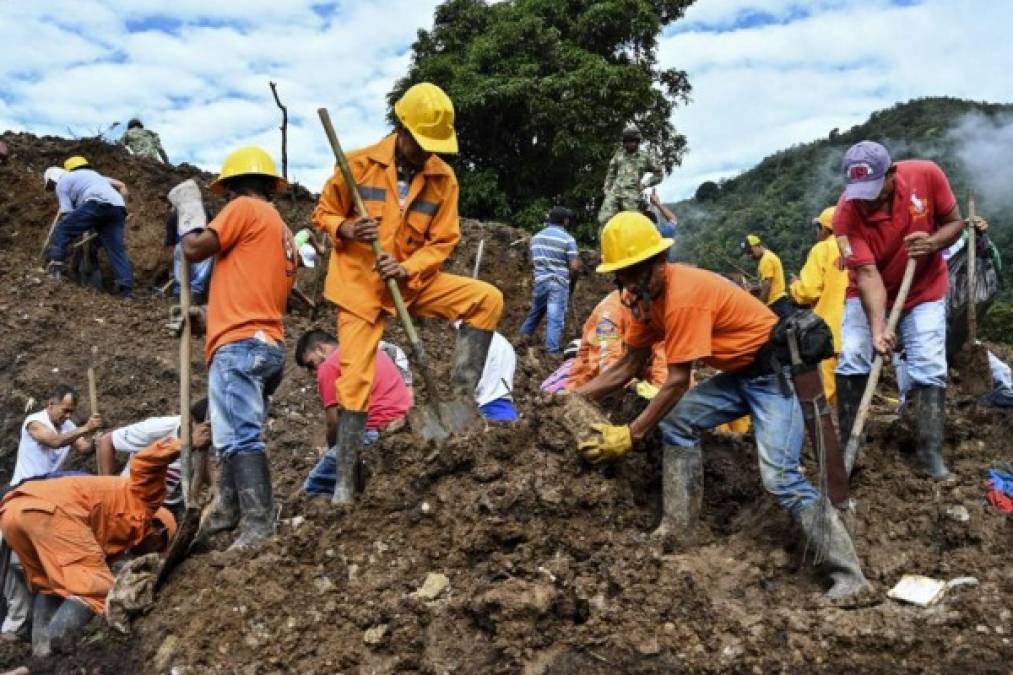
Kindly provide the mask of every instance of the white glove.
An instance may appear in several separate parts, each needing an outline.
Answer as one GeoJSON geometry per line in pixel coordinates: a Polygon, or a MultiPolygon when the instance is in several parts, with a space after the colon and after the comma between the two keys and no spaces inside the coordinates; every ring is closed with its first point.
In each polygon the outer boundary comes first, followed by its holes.
{"type": "Polygon", "coordinates": [[[168,199],[177,212],[177,231],[180,241],[187,234],[204,229],[207,224],[207,218],[199,188],[193,179],[188,179],[175,186],[168,194],[168,199]]]}
{"type": "Polygon", "coordinates": [[[651,187],[649,186],[653,180],[654,176],[653,172],[647,172],[642,176],[640,183],[643,188],[651,187]]]}

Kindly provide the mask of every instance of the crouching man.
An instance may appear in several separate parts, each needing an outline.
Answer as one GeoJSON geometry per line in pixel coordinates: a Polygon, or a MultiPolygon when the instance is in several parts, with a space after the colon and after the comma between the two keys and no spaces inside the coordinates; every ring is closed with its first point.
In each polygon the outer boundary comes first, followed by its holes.
{"type": "Polygon", "coordinates": [[[165,496],[165,476],[168,465],[179,456],[180,442],[174,439],[164,439],[150,446],[133,457],[130,476],[78,476],[26,481],[9,492],[0,505],[0,525],[5,540],[20,559],[30,590],[34,593],[32,634],[33,654],[43,656],[71,645],[94,615],[103,613],[107,595],[115,579],[105,559],[128,552],[143,553],[165,550],[175,531],[176,523],[170,512],[161,505],[165,496]]]}
{"type": "Polygon", "coordinates": [[[611,219],[602,232],[602,261],[598,273],[615,273],[617,284],[628,292],[634,319],[626,336],[630,348],[618,363],[577,389],[575,393],[596,400],[623,386],[649,362],[652,345],[663,339],[668,365],[668,378],[644,411],[630,425],[594,425],[592,437],[580,443],[580,451],[591,463],[619,459],[660,425],[663,442],[663,516],[657,535],[691,539],[702,505],[703,470],[700,432],[751,414],[754,424],[762,483],[801,526],[818,557],[826,563],[834,583],[827,596],[840,599],[867,587],[851,538],[832,505],[817,492],[798,469],[803,441],[803,417],[799,403],[766,357],[770,333],[777,321],[774,312],[754,297],[711,272],[666,261],[666,254],[673,241],[661,237],[651,222],[639,213],[623,212],[611,219]],[[721,372],[690,388],[691,365],[698,358],[721,372]]]}

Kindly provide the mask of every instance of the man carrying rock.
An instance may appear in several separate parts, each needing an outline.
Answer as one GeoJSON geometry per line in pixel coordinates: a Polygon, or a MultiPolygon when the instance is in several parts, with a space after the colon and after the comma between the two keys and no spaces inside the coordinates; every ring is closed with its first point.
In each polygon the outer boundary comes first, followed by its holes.
{"type": "Polygon", "coordinates": [[[396,280],[410,312],[417,316],[462,321],[451,372],[452,406],[462,421],[478,417],[474,394],[503,305],[502,293],[488,283],[442,272],[440,268],[460,239],[458,208],[459,185],[452,169],[436,153],[457,153],[453,106],[447,94],[430,82],[411,86],[394,105],[395,131],[375,145],[349,153],[348,162],[369,216],[357,217],[348,186],[339,170],[325,184],[312,219],[317,228],[327,232],[333,244],[324,296],[338,306],[337,333],[341,348],[341,377],[336,384],[341,405],[335,450],[338,472],[335,503],[353,501],[357,450],[362,446],[367,420],[367,405],[374,380],[377,345],[383,335],[387,315],[393,314],[393,301],[385,287],[387,279],[396,280]],[[379,240],[383,254],[375,261],[370,243],[379,240]]]}
{"type": "MultiPolygon", "coordinates": [[[[336,462],[334,448],[337,440],[340,398],[338,383],[341,377],[341,350],[334,335],[320,329],[313,329],[303,334],[297,342],[295,352],[296,363],[314,375],[317,383],[318,395],[325,412],[326,439],[329,449],[313,469],[304,484],[305,491],[310,495],[331,497],[334,493],[336,477],[336,462]]],[[[378,349],[376,353],[375,373],[369,398],[364,445],[375,442],[381,431],[404,419],[413,404],[413,396],[396,365],[384,350],[378,349]]]]}
{"type": "Polygon", "coordinates": [[[634,124],[630,124],[622,131],[622,144],[610,160],[603,188],[604,199],[598,215],[599,224],[604,225],[613,215],[624,210],[639,210],[647,205],[642,193],[647,189],[659,184],[663,177],[662,169],[650,152],[640,149],[642,137],[639,128],[634,124]]]}
{"type": "Polygon", "coordinates": [[[96,231],[113,271],[116,293],[126,298],[132,297],[133,280],[131,263],[125,249],[126,187],[122,182],[104,176],[91,169],[87,160],[81,156],[72,156],[64,162],[65,173],[46,172],[46,190],[55,190],[59,205],[60,220],[56,224],[47,256],[49,274],[56,279],[62,278],[67,248],[72,241],[91,230],[96,231]]]}
{"type": "MultiPolygon", "coordinates": [[[[907,372],[912,382],[911,399],[918,420],[917,457],[926,472],[938,481],[952,477],[942,457],[947,367],[946,354],[946,297],[948,285],[947,267],[940,252],[960,237],[965,225],[945,174],[934,162],[919,160],[893,162],[886,148],[877,142],[861,141],[847,150],[842,165],[847,185],[836,207],[833,229],[846,266],[853,272],[844,311],[841,352],[836,371],[839,423],[843,444],[848,438],[870,373],[874,353],[889,358],[897,345],[898,336],[886,330],[886,315],[898,292],[909,258],[919,261],[898,328],[905,348],[907,372]]],[[[844,458],[850,474],[858,452],[844,458]]]]}
{"type": "Polygon", "coordinates": [[[703,471],[700,433],[748,414],[753,417],[762,484],[799,523],[818,559],[825,562],[834,583],[827,595],[838,599],[861,591],[867,586],[850,536],[830,502],[816,491],[799,469],[803,439],[802,409],[770,354],[770,334],[778,318],[764,304],[714,273],[680,264],[666,264],[666,252],[672,241],[661,237],[651,222],[640,213],[624,212],[616,215],[602,231],[602,260],[598,273],[615,273],[617,284],[628,293],[634,320],[626,337],[630,348],[620,361],[574,392],[595,401],[624,386],[650,361],[652,344],[664,340],[669,377],[641,414],[628,425],[594,424],[591,437],[579,444],[580,453],[591,462],[613,461],[623,456],[660,426],[663,445],[662,481],[664,510],[656,536],[691,539],[702,505],[703,471]],[[690,388],[691,368],[698,359],[721,372],[690,388]]]}
{"type": "Polygon", "coordinates": [[[263,432],[267,398],[280,383],[285,357],[283,316],[299,263],[293,235],[270,200],[272,195],[288,187],[268,153],[259,147],[242,147],[227,156],[217,179],[210,185],[213,192],[225,196],[227,203],[215,219],[202,228],[204,216],[199,189],[191,180],[174,188],[179,216],[179,236],[185,263],[215,257],[207,305],[205,357],[208,363],[208,398],[213,441],[220,465],[215,508],[203,531],[203,537],[239,526],[241,531],[229,550],[241,550],[259,544],[272,536],[274,529],[273,491],[263,432]]]}
{"type": "Polygon", "coordinates": [[[557,357],[561,355],[563,331],[571,280],[581,270],[576,241],[567,231],[567,227],[573,223],[574,213],[568,208],[556,206],[549,213],[547,225],[530,239],[530,251],[534,277],[532,304],[528,314],[520,329],[521,338],[526,340],[532,336],[543,316],[547,319],[544,347],[547,354],[557,357]]]}
{"type": "Polygon", "coordinates": [[[24,482],[7,493],[0,505],[0,525],[5,540],[21,560],[29,587],[34,594],[32,639],[34,656],[47,656],[53,648],[62,652],[73,643],[92,617],[103,612],[106,598],[114,580],[106,559],[129,552],[144,553],[164,550],[174,534],[176,524],[171,512],[160,506],[165,496],[165,474],[167,466],[179,456],[179,440],[165,439],[136,454],[130,477],[94,476],[74,476],[24,482]]]}
{"type": "Polygon", "coordinates": [[[157,160],[169,165],[169,160],[163,148],[158,134],[145,128],[139,119],[134,118],[128,121],[127,130],[120,141],[132,154],[157,160]]]}

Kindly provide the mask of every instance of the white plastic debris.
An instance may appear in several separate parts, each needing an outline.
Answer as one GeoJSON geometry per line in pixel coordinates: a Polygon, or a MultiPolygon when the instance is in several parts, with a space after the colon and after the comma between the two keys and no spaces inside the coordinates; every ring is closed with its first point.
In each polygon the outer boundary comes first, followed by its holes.
{"type": "Polygon", "coordinates": [[[973,587],[978,585],[978,580],[974,577],[958,577],[947,582],[920,575],[904,575],[900,580],[887,594],[890,598],[923,607],[927,607],[940,601],[944,595],[949,589],[959,586],[968,586],[973,587]]]}

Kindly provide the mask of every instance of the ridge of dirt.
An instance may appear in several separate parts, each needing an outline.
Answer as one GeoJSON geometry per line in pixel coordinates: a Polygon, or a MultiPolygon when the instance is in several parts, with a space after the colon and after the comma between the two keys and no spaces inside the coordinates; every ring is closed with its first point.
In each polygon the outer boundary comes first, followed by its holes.
{"type": "MultiPolygon", "coordinates": [[[[850,526],[876,596],[856,607],[827,604],[796,526],[760,487],[752,438],[711,435],[704,441],[705,501],[700,541],[688,550],[664,551],[649,538],[659,507],[659,450],[654,442],[613,467],[595,468],[578,461],[558,410],[541,402],[537,386],[554,366],[534,351],[519,350],[514,392],[522,419],[515,427],[488,425],[437,448],[403,432],[390,434],[364,452],[370,478],[359,502],[340,510],[296,493],[325,442],[314,383],[294,365],[290,348],[311,321],[295,303],[285,323],[290,355],[283,383],[273,399],[266,432],[279,511],[278,536],[269,546],[238,560],[214,552],[190,557],[174,574],[152,612],[136,621],[128,639],[97,626],[72,658],[30,661],[26,645],[0,644],[0,666],[28,665],[36,672],[254,673],[381,672],[607,673],[622,672],[1009,672],[1013,586],[1009,521],[986,504],[981,483],[990,463],[1009,457],[1007,414],[951,399],[945,451],[958,481],[944,487],[915,475],[889,412],[879,410],[853,491],[857,506],[850,526]],[[903,573],[978,577],[978,587],[952,590],[942,603],[924,610],[886,600],[885,592],[903,573]],[[445,575],[448,585],[431,600],[417,592],[431,573],[445,575]],[[960,523],[947,511],[964,506],[970,519],[960,523]]],[[[61,379],[83,388],[95,345],[101,407],[110,428],[177,410],[178,343],[162,329],[169,303],[144,290],[158,277],[165,192],[183,177],[209,178],[188,166],[173,170],[101,143],[5,134],[13,156],[0,170],[0,478],[8,481],[26,404],[61,379]],[[38,253],[54,210],[52,194],[42,193],[41,171],[74,152],[83,152],[99,170],[129,183],[132,221],[127,248],[139,269],[138,299],[130,304],[72,284],[56,285],[45,279],[38,253]]],[[[525,233],[507,226],[463,221],[461,242],[446,269],[469,276],[479,239],[486,239],[482,276],[504,290],[506,308],[501,331],[512,337],[526,313],[531,287],[525,233]]],[[[420,330],[440,378],[448,371],[453,336],[442,322],[423,321],[420,330]]],[[[608,278],[590,275],[577,287],[576,314],[582,319],[611,288],[608,278]]],[[[314,205],[310,194],[278,204],[291,227],[303,226],[314,205]]],[[[205,365],[194,356],[194,393],[206,386],[205,365]]],[[[629,419],[630,401],[605,406],[615,419],[629,419]]],[[[389,338],[404,345],[404,335],[391,320],[389,338]]],[[[332,309],[312,325],[333,328],[332,309]]],[[[91,457],[77,457],[77,465],[94,468],[91,457]]]]}

